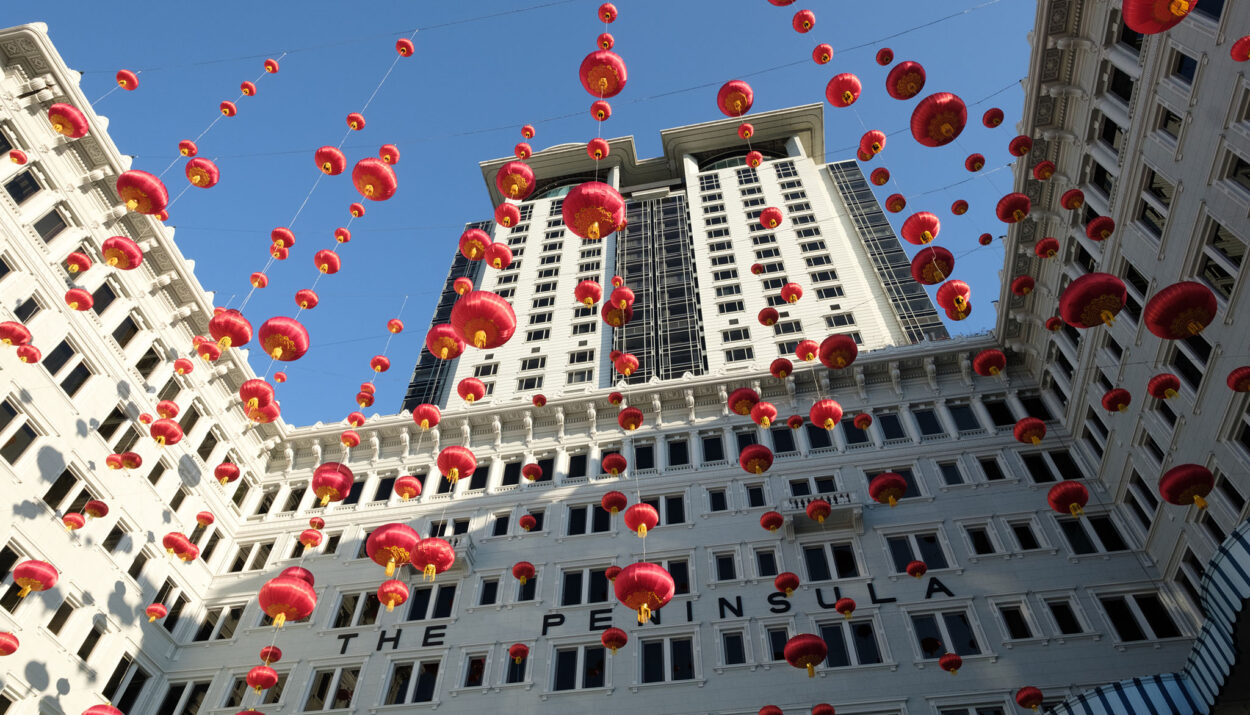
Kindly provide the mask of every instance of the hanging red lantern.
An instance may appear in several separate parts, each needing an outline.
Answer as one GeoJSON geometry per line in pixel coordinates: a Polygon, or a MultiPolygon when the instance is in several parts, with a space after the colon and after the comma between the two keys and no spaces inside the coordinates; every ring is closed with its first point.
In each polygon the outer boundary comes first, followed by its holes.
{"type": "Polygon", "coordinates": [[[606,140],[598,137],[587,142],[587,154],[591,159],[598,161],[603,159],[610,155],[610,146],[606,140]]]}
{"type": "Polygon", "coordinates": [[[753,408],[761,400],[758,394],[754,389],[744,387],[733,390],[729,395],[727,402],[729,409],[735,413],[744,416],[750,415],[753,408]]]}
{"type": "Polygon", "coordinates": [[[783,653],[788,663],[795,668],[806,668],[809,678],[815,676],[815,667],[827,658],[827,646],[824,640],[819,636],[811,634],[801,634],[789,639],[785,645],[783,653]]]}
{"type": "Polygon", "coordinates": [[[809,362],[816,359],[819,348],[818,344],[813,340],[805,339],[796,344],[795,353],[796,357],[805,362],[809,362]]]}
{"type": "Polygon", "coordinates": [[[1062,514],[1069,514],[1079,518],[1083,513],[1083,508],[1088,501],[1089,495],[1087,488],[1079,482],[1072,480],[1065,480],[1052,487],[1048,493],[1048,503],[1053,510],[1062,514]]]}
{"type": "Polygon", "coordinates": [[[412,527],[401,523],[387,523],[371,531],[366,541],[366,551],[369,558],[375,563],[385,567],[387,579],[393,577],[396,567],[409,563],[421,538],[412,527]]]}
{"type": "Polygon", "coordinates": [[[125,204],[128,210],[150,215],[156,215],[166,208],[169,202],[168,192],[161,180],[150,173],[138,170],[123,171],[116,181],[116,189],[120,198],[125,204]]]}
{"type": "Polygon", "coordinates": [[[605,494],[601,499],[601,507],[606,511],[613,515],[626,508],[628,501],[627,497],[624,493],[617,491],[612,491],[605,494]]]}
{"type": "Polygon", "coordinates": [[[772,326],[779,320],[779,313],[775,308],[769,307],[765,308],[761,309],[757,317],[761,325],[768,326],[772,326]]]}
{"type": "Polygon", "coordinates": [[[263,351],[276,360],[288,362],[301,358],[309,349],[310,339],[306,328],[294,318],[278,316],[266,320],[258,329],[258,338],[263,351]]]}
{"type": "Polygon", "coordinates": [[[314,152],[314,160],[320,170],[324,173],[331,176],[341,174],[346,168],[346,158],[342,151],[335,147],[326,145],[319,148],[314,152]]]}
{"type": "Polygon", "coordinates": [[[884,472],[872,478],[869,485],[869,493],[871,498],[878,503],[888,503],[890,507],[896,506],[898,501],[906,495],[907,487],[906,481],[901,475],[891,472],[884,472]]]}
{"type": "Polygon", "coordinates": [[[1042,181],[1048,180],[1053,176],[1056,171],[1056,166],[1052,161],[1044,160],[1034,166],[1032,172],[1035,179],[1042,181]]]}
{"type": "Polygon", "coordinates": [[[1159,484],[1159,493],[1164,500],[1171,504],[1185,506],[1194,505],[1203,510],[1208,506],[1205,498],[1214,488],[1215,478],[1211,471],[1199,464],[1182,464],[1169,469],[1161,478],[1159,484]]]}
{"type": "Polygon", "coordinates": [[[807,9],[796,12],[792,20],[792,25],[796,32],[802,34],[808,32],[814,27],[815,21],[815,16],[813,12],[807,9]]]}
{"type": "Polygon", "coordinates": [[[368,157],[358,161],[353,169],[352,176],[353,185],[362,196],[373,201],[382,201],[391,198],[397,190],[397,178],[395,172],[388,164],[377,158],[368,157]]]}
{"type": "Polygon", "coordinates": [[[776,407],[771,403],[764,401],[760,401],[753,406],[750,412],[751,419],[759,426],[766,429],[770,427],[772,421],[776,419],[778,413],[776,407]]]}
{"type": "Polygon", "coordinates": [[[306,529],[299,535],[299,541],[305,549],[312,549],[317,547],[321,544],[323,537],[322,533],[318,530],[314,529],[306,529]]]}
{"type": "Polygon", "coordinates": [[[625,510],[623,518],[625,526],[631,531],[635,532],[640,538],[645,538],[649,529],[653,529],[658,525],[659,515],[656,508],[648,504],[640,502],[629,507],[625,510]]]}
{"type": "Polygon", "coordinates": [[[1047,259],[1054,257],[1059,251],[1061,247],[1058,239],[1051,237],[1045,237],[1037,242],[1034,249],[1035,255],[1040,258],[1047,259]]]}
{"type": "Polygon", "coordinates": [[[783,711],[779,708],[773,705],[767,705],[760,708],[758,715],[783,715],[783,711]]]}
{"type": "Polygon", "coordinates": [[[1010,287],[1012,294],[1019,296],[1026,296],[1031,293],[1035,286],[1035,280],[1030,276],[1019,276],[1012,280],[1010,287]]]}
{"type": "Polygon", "coordinates": [[[911,261],[911,274],[914,280],[925,285],[935,285],[940,283],[948,277],[953,271],[955,260],[954,255],[948,250],[939,246],[929,246],[918,251],[911,261]]]}
{"type": "Polygon", "coordinates": [[[540,408],[544,407],[547,403],[547,399],[543,394],[537,394],[532,397],[532,403],[535,407],[540,408]]]}
{"type": "Polygon", "coordinates": [[[905,208],[907,203],[905,197],[897,193],[895,193],[888,196],[885,203],[886,210],[892,213],[899,213],[905,208]]]}
{"type": "Polygon", "coordinates": [[[972,365],[975,373],[981,376],[996,376],[1005,369],[1007,359],[1005,354],[1002,350],[994,349],[986,349],[977,354],[972,361],[972,365]]]}
{"type": "Polygon", "coordinates": [[[1016,440],[1023,443],[1037,445],[1044,439],[1047,430],[1045,424],[1041,419],[1034,417],[1027,417],[1019,419],[1013,429],[1013,435],[1016,440]]]}
{"type": "Polygon", "coordinates": [[[85,254],[78,252],[71,252],[65,259],[67,273],[74,274],[87,271],[92,265],[91,259],[85,254]]]}
{"type": "Polygon", "coordinates": [[[769,370],[771,375],[778,379],[784,379],[788,376],[793,373],[793,364],[789,359],[780,357],[773,360],[770,364],[769,370]]]}
{"type": "Polygon", "coordinates": [[[776,511],[768,511],[760,516],[760,526],[770,532],[776,533],[784,524],[784,516],[776,511]]]}
{"type": "Polygon", "coordinates": [[[350,230],[344,227],[337,227],[333,233],[337,243],[346,243],[351,241],[351,234],[350,230]]]}
{"type": "Polygon", "coordinates": [[[525,142],[520,142],[514,146],[514,156],[521,160],[528,159],[533,153],[531,145],[525,142]]]}
{"type": "Polygon", "coordinates": [[[398,477],[393,486],[393,491],[397,495],[404,501],[420,496],[422,490],[421,483],[415,476],[407,475],[398,477]]]}
{"type": "Polygon", "coordinates": [[[603,456],[601,460],[601,468],[607,473],[616,476],[625,471],[627,466],[627,462],[624,456],[618,453],[613,452],[603,456]]]}
{"type": "Polygon", "coordinates": [[[198,151],[198,147],[194,141],[190,140],[181,140],[178,145],[180,155],[187,157],[193,157],[197,155],[198,151]]]}
{"type": "Polygon", "coordinates": [[[604,32],[599,35],[596,41],[596,45],[601,49],[606,50],[611,50],[614,46],[614,37],[610,33],[604,32]]]}
{"type": "Polygon", "coordinates": [[[577,185],[565,196],[561,211],[564,223],[569,230],[579,237],[590,240],[597,240],[612,234],[624,226],[626,221],[624,199],[616,189],[606,183],[595,181],[588,181],[577,185]]]}
{"type": "Polygon", "coordinates": [[[231,101],[222,101],[219,105],[219,109],[222,115],[228,118],[236,116],[238,111],[235,103],[231,101]]]}
{"type": "Polygon", "coordinates": [[[1105,273],[1089,273],[1079,277],[1068,285],[1060,296],[1060,314],[1064,321],[1073,327],[1085,329],[1101,324],[1112,325],[1115,316],[1124,306],[1127,296],[1127,291],[1123,282],[1116,276],[1105,273]]]}
{"type": "Polygon", "coordinates": [[[522,477],[532,482],[537,481],[543,477],[543,470],[539,464],[531,462],[523,466],[521,472],[522,477]]]}
{"type": "Polygon", "coordinates": [[[894,58],[894,52],[889,48],[881,48],[876,52],[875,59],[876,63],[881,66],[887,66],[893,62],[894,58]]]}
{"type": "Polygon", "coordinates": [[[25,152],[17,149],[10,149],[8,155],[11,162],[18,165],[23,165],[27,163],[28,158],[25,152]]]}
{"type": "Polygon", "coordinates": [[[425,347],[431,354],[441,359],[448,360],[454,359],[462,353],[465,347],[465,343],[453,327],[448,324],[439,324],[431,327],[426,336],[425,347]]]}
{"type": "Polygon", "coordinates": [[[939,306],[950,312],[967,313],[970,309],[970,288],[965,282],[957,280],[948,280],[937,289],[936,298],[939,306]]]}
{"type": "Polygon", "coordinates": [[[464,342],[480,349],[492,349],[502,346],[512,337],[516,326],[516,317],[511,305],[502,297],[495,293],[484,291],[472,291],[456,302],[451,313],[451,324],[464,342]]]}
{"type": "Polygon", "coordinates": [[[351,449],[359,446],[361,439],[359,434],[353,430],[344,430],[340,436],[340,443],[346,448],[351,449]]]}
{"type": "Polygon", "coordinates": [[[737,117],[749,112],[753,103],[753,91],[749,84],[741,80],[732,80],[722,85],[717,94],[717,106],[724,115],[731,117],[737,117]]]}
{"type": "Polygon", "coordinates": [[[639,361],[635,356],[629,353],[624,353],[614,361],[614,367],[618,373],[628,377],[639,367],[639,361]]]}
{"type": "Polygon", "coordinates": [[[215,314],[209,321],[209,332],[221,348],[242,347],[252,339],[252,324],[244,318],[238,310],[232,309],[226,309],[215,314]]]}
{"type": "Polygon", "coordinates": [[[923,577],[927,572],[927,566],[923,561],[913,560],[907,564],[905,571],[908,575],[918,579],[923,577]]]}
{"type": "Polygon", "coordinates": [[[994,128],[1000,125],[1004,118],[1004,111],[997,107],[988,109],[983,115],[982,120],[983,125],[988,128],[994,128]]]}
{"type": "Polygon", "coordinates": [[[1233,43],[1230,48],[1230,55],[1235,62],[1245,62],[1250,61],[1250,34],[1240,38],[1233,43]]]}
{"type": "Polygon", "coordinates": [[[259,656],[262,662],[267,666],[280,661],[283,655],[281,649],[275,646],[267,646],[260,649],[259,656]]]}
{"type": "Polygon", "coordinates": [[[979,244],[983,246],[987,246],[991,244],[993,240],[993,236],[988,233],[984,233],[979,236],[978,240],[979,244]]]}
{"type": "Polygon", "coordinates": [[[84,506],[83,511],[87,518],[101,518],[105,516],[109,513],[109,508],[105,502],[98,500],[89,500],[84,506]]]}
{"type": "Polygon", "coordinates": [[[1250,392],[1250,366],[1243,366],[1232,369],[1229,374],[1225,382],[1231,391],[1238,392],[1250,392]]]}
{"type": "Polygon", "coordinates": [[[1125,0],[1123,8],[1123,20],[1125,25],[1135,32],[1145,35],[1161,33],[1170,29],[1182,21],[1197,5],[1197,0],[1125,0]]]}
{"type": "Polygon", "coordinates": [[[195,347],[196,353],[204,360],[209,362],[216,361],[220,356],[222,352],[221,348],[212,342],[205,341],[195,347]]]}
{"type": "Polygon", "coordinates": [[[194,364],[188,358],[180,358],[174,361],[175,374],[181,375],[190,374],[194,369],[194,364]]]}
{"type": "Polygon", "coordinates": [[[934,214],[930,212],[918,212],[909,216],[904,222],[901,228],[900,235],[908,242],[917,245],[927,244],[936,238],[940,230],[940,219],[934,214]]]}
{"type": "Polygon", "coordinates": [[[453,282],[453,289],[457,295],[464,295],[473,290],[474,288],[474,284],[473,280],[463,276],[456,278],[453,282]]]}
{"type": "Polygon", "coordinates": [[[576,285],[574,291],[574,297],[581,303],[588,307],[593,307],[600,299],[602,295],[602,288],[598,283],[592,280],[583,280],[576,285]]]}
{"type": "Polygon", "coordinates": [[[22,598],[26,597],[29,593],[47,590],[55,586],[59,577],[57,570],[49,563],[37,560],[27,560],[16,565],[12,570],[13,582],[20,588],[18,596],[22,598]]]}
{"type": "Polygon", "coordinates": [[[185,166],[185,175],[192,185],[201,188],[211,188],[218,183],[220,176],[220,171],[216,164],[210,160],[202,157],[190,159],[185,166]]]}
{"type": "Polygon", "coordinates": [[[519,208],[515,204],[504,202],[496,208],[494,216],[496,223],[505,227],[512,227],[519,223],[521,216],[519,208]]]}
{"type": "Polygon", "coordinates": [[[787,597],[792,596],[794,592],[801,584],[798,575],[791,572],[782,572],[775,577],[774,582],[774,586],[777,591],[782,593],[787,597]]]}
{"type": "Polygon", "coordinates": [[[535,517],[530,514],[523,514],[518,521],[518,525],[527,533],[537,526],[537,521],[535,517]]]}
{"type": "Polygon", "coordinates": [[[366,121],[362,114],[358,112],[352,112],[346,116],[345,120],[350,129],[356,131],[363,129],[366,125],[366,121]]]}
{"type": "Polygon", "coordinates": [[[454,565],[455,559],[454,549],[449,542],[440,538],[427,538],[420,541],[412,558],[413,566],[419,568],[423,574],[423,580],[434,580],[437,574],[444,572],[454,565]]]}
{"type": "Polygon", "coordinates": [[[255,272],[251,274],[249,281],[253,287],[260,289],[267,287],[269,280],[266,274],[262,272],[255,272]]]}
{"type": "Polygon", "coordinates": [[[926,74],[922,65],[913,61],[905,61],[896,65],[890,70],[885,81],[887,92],[891,97],[900,100],[910,99],[918,94],[925,87],[926,74]]]}
{"type": "Polygon", "coordinates": [[[754,128],[752,124],[744,122],[738,126],[737,135],[744,140],[749,140],[754,134],[754,128]]]}
{"type": "Polygon", "coordinates": [[[827,64],[832,59],[833,53],[833,47],[827,43],[821,43],[814,48],[812,55],[814,62],[819,65],[827,64]]]}
{"type": "Polygon", "coordinates": [[[1025,135],[1019,135],[1010,141],[1008,147],[1009,153],[1017,157],[1021,157],[1025,156],[1031,151],[1033,143],[1031,138],[1025,135]]]}
{"type": "Polygon", "coordinates": [[[252,668],[248,673],[245,680],[254,690],[258,694],[263,690],[273,687],[278,683],[279,677],[277,673],[271,668],[265,665],[260,665],[252,668]]]}
{"type": "Polygon", "coordinates": [[[171,400],[162,400],[157,403],[156,408],[157,413],[161,418],[170,419],[176,418],[180,411],[179,406],[171,400]]]}
{"type": "Polygon", "coordinates": [[[870,181],[877,186],[883,186],[889,182],[890,178],[890,171],[884,167],[879,167],[873,170],[870,175],[870,181]]]}
{"type": "Polygon", "coordinates": [[[597,12],[598,16],[603,23],[610,24],[617,18],[618,14],[617,8],[611,3],[604,3],[599,8],[597,12]]]}
{"type": "Polygon", "coordinates": [[[1165,400],[1173,398],[1178,394],[1180,386],[1180,380],[1176,375],[1169,373],[1162,373],[1152,377],[1147,384],[1147,390],[1148,394],[1157,399],[1165,400]]]}
{"type": "Polygon", "coordinates": [[[324,507],[333,501],[340,501],[346,498],[351,491],[354,481],[354,473],[345,465],[334,462],[327,462],[320,465],[315,469],[311,483],[314,493],[320,500],[320,506],[324,507]]]}
{"type": "Polygon", "coordinates": [[[862,90],[862,85],[858,77],[851,73],[841,73],[831,78],[826,87],[826,98],[833,106],[841,108],[849,106],[857,100],[862,90]]]}
{"type": "Polygon", "coordinates": [[[414,422],[422,428],[422,430],[427,430],[438,425],[441,419],[441,412],[437,406],[429,403],[423,403],[414,408],[412,415],[414,422]]]}
{"type": "Polygon", "coordinates": [[[627,407],[618,414],[618,424],[627,431],[633,431],[642,425],[644,419],[642,411],[635,407],[627,407]]]}
{"type": "Polygon", "coordinates": [[[1042,692],[1038,689],[1031,686],[1021,688],[1016,694],[1015,699],[1017,705],[1023,708],[1027,708],[1037,711],[1043,703],[1044,697],[1042,692]]]}
{"type": "Polygon", "coordinates": [[[243,81],[240,86],[241,93],[245,96],[254,96],[257,92],[257,88],[254,82],[248,81],[243,81]]]}
{"type": "Polygon", "coordinates": [[[984,167],[985,161],[985,157],[979,153],[972,153],[966,159],[964,165],[967,171],[974,173],[979,171],[984,167]]]}
{"type": "Polygon", "coordinates": [[[55,132],[72,139],[80,138],[89,132],[89,123],[84,113],[74,106],[63,103],[55,103],[48,108],[47,115],[55,132]]]}
{"type": "Polygon", "coordinates": [[[614,52],[603,50],[598,50],[587,55],[580,64],[579,75],[583,88],[594,97],[601,99],[613,97],[623,90],[627,82],[627,69],[624,60],[614,52]]]}
{"type": "Polygon", "coordinates": [[[139,82],[135,72],[125,69],[120,69],[115,76],[115,80],[119,87],[128,91],[132,91],[138,87],[139,82]]]}
{"type": "Polygon", "coordinates": [[[951,207],[951,213],[957,216],[965,214],[968,211],[969,205],[967,201],[961,199],[954,202],[951,207]]]}
{"type": "Polygon", "coordinates": [[[153,422],[150,428],[150,433],[153,439],[161,446],[172,446],[178,443],[183,437],[183,431],[180,425],[171,419],[160,419],[153,422]]]}
{"type": "Polygon", "coordinates": [[[625,566],[614,582],[614,592],[619,601],[631,610],[637,611],[640,624],[647,622],[653,612],[661,608],[670,601],[675,592],[676,585],[672,576],[661,565],[642,562],[625,566]]]}
{"type": "Polygon", "coordinates": [[[241,476],[241,470],[236,464],[229,462],[222,462],[214,467],[214,476],[219,482],[223,486],[230,482],[236,481],[241,476]]]}
{"type": "Polygon", "coordinates": [[[440,472],[454,486],[461,477],[471,476],[477,470],[477,461],[473,452],[467,447],[454,445],[443,448],[440,452],[437,459],[437,465],[440,472]]]}
{"type": "Polygon", "coordinates": [[[1006,195],[999,200],[996,209],[996,214],[1000,221],[1009,224],[1018,223],[1028,216],[1031,210],[1031,203],[1028,197],[1023,193],[1015,192],[1006,195]]]}
{"type": "Polygon", "coordinates": [[[380,603],[385,604],[387,612],[392,612],[395,606],[404,604],[408,599],[410,594],[408,585],[402,581],[392,579],[383,582],[377,589],[377,597],[380,603]]]}
{"type": "Polygon", "coordinates": [[[101,255],[106,264],[119,270],[131,270],[137,268],[143,261],[143,252],[136,242],[126,236],[114,236],[105,240],[101,245],[101,255]]]}
{"type": "Polygon", "coordinates": [[[878,154],[883,150],[886,144],[887,138],[884,132],[874,129],[866,132],[862,135],[859,146],[864,149],[873,154],[878,154]]]}
{"type": "Polygon", "coordinates": [[[922,145],[932,147],[943,146],[957,138],[966,125],[967,111],[964,102],[957,96],[948,92],[940,92],[929,96],[921,100],[914,109],[911,119],[911,129],[913,137],[922,145]]]}
{"type": "Polygon", "coordinates": [[[780,296],[788,303],[796,303],[801,299],[803,292],[801,286],[797,283],[792,282],[784,284],[780,291],[780,296]]]}
{"type": "Polygon", "coordinates": [[[511,265],[513,258],[513,253],[506,243],[500,242],[490,244],[486,249],[484,260],[491,266],[496,269],[504,269],[511,265]]]}
{"type": "Polygon", "coordinates": [[[115,470],[123,468],[121,456],[122,455],[114,453],[106,456],[105,461],[107,468],[115,470]]]}
{"type": "Polygon", "coordinates": [[[818,498],[809,502],[805,508],[805,512],[809,518],[821,523],[831,514],[832,506],[828,501],[818,498]]]}
{"type": "Polygon", "coordinates": [[[85,519],[83,515],[75,512],[71,512],[64,515],[61,520],[67,531],[73,532],[81,528],[85,525],[85,519]]]}
{"type": "Polygon", "coordinates": [[[299,621],[308,618],[316,607],[316,593],[311,583],[303,579],[291,576],[281,575],[268,581],[262,586],[258,595],[258,601],[263,611],[271,618],[275,627],[280,628],[288,621],[299,621]]]}
{"type": "Polygon", "coordinates": [[[817,353],[822,364],[831,369],[842,369],[850,366],[858,356],[858,348],[856,342],[850,335],[842,334],[836,334],[828,337],[821,343],[817,353]]]}
{"type": "Polygon", "coordinates": [[[606,649],[607,647],[614,656],[618,649],[624,647],[628,642],[628,636],[626,632],[618,628],[613,627],[605,630],[601,636],[601,642],[606,649]]]}
{"type": "Polygon", "coordinates": [[[743,448],[740,454],[739,462],[742,469],[750,474],[762,474],[772,466],[773,460],[773,453],[767,446],[760,444],[752,444],[743,448]]]}
{"type": "Polygon", "coordinates": [[[591,104],[591,113],[593,118],[598,121],[605,121],[611,116],[612,112],[611,105],[606,101],[601,99],[596,101],[591,104]]]}
{"type": "Polygon", "coordinates": [[[1195,281],[1184,281],[1167,286],[1159,291],[1147,301],[1144,311],[1144,323],[1151,333],[1165,340],[1181,340],[1200,333],[1214,320],[1219,305],[1212,291],[1203,284],[1195,281]]]}
{"type": "Polygon", "coordinates": [[[760,151],[751,150],[746,156],[745,161],[747,165],[753,168],[759,167],[762,163],[764,159],[763,155],[760,151]]]}
{"type": "Polygon", "coordinates": [[[763,227],[767,229],[775,228],[781,224],[784,219],[784,215],[781,210],[775,207],[766,207],[759,213],[759,224],[763,227]]]}
{"type": "Polygon", "coordinates": [[[80,312],[89,310],[93,307],[94,301],[92,294],[83,289],[77,288],[72,288],[67,291],[64,297],[64,301],[69,308],[80,312]]]}
{"type": "Polygon", "coordinates": [[[938,662],[941,669],[955,675],[962,666],[963,660],[957,653],[947,652],[940,657],[938,662]]]}
{"type": "Polygon", "coordinates": [[[1106,392],[1102,398],[1101,403],[1104,409],[1110,412],[1116,411],[1121,412],[1126,411],[1131,402],[1131,394],[1128,390],[1121,388],[1116,388],[1106,392]]]}
{"type": "Polygon", "coordinates": [[[189,539],[184,535],[178,532],[172,532],[162,536],[162,545],[168,554],[175,554],[182,550],[184,550],[189,543],[189,539]]]}

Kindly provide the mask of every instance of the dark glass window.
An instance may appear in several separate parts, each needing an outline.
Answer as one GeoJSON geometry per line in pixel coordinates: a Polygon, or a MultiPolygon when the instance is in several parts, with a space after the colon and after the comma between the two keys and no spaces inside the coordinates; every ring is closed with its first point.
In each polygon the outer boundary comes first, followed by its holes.
{"type": "Polygon", "coordinates": [[[25,170],[5,184],[5,188],[15,203],[20,205],[40,190],[41,187],[30,170],[25,170]]]}
{"type": "Polygon", "coordinates": [[[35,230],[45,242],[49,242],[67,228],[67,225],[59,211],[53,210],[32,225],[35,230]]]}

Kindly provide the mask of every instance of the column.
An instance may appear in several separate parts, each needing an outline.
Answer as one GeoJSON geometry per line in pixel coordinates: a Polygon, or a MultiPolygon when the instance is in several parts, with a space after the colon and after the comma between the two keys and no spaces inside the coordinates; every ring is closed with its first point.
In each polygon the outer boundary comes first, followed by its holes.
{"type": "Polygon", "coordinates": [[[591,477],[597,476],[603,472],[601,464],[602,451],[597,442],[592,442],[589,446],[587,453],[587,474],[591,477]]]}
{"type": "Polygon", "coordinates": [[[984,405],[981,396],[974,394],[971,398],[970,405],[974,413],[981,424],[985,428],[989,434],[995,434],[997,431],[993,420],[984,405]]]}
{"type": "Polygon", "coordinates": [[[281,511],[291,491],[289,484],[282,484],[278,489],[275,495],[273,506],[265,516],[264,520],[271,520],[275,515],[281,511]]]}
{"type": "Polygon", "coordinates": [[[944,431],[953,435],[955,440],[959,438],[958,430],[950,414],[945,400],[935,402],[934,410],[936,416],[944,431]]]}
{"type": "Polygon", "coordinates": [[[372,471],[366,475],[362,489],[359,503],[363,504],[368,503],[374,500],[374,496],[377,491],[380,477],[377,471],[372,471]]]}
{"type": "Polygon", "coordinates": [[[917,445],[921,443],[921,436],[917,425],[911,412],[909,403],[901,403],[898,407],[898,415],[902,426],[905,432],[911,439],[917,445]]]}

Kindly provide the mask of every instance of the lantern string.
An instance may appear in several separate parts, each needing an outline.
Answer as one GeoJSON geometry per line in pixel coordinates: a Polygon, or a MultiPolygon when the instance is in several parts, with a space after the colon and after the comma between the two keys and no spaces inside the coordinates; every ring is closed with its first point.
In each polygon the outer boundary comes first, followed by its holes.
{"type": "Polygon", "coordinates": [[[96,104],[98,104],[108,97],[121,88],[120,85],[115,84],[113,87],[98,98],[90,102],[93,109],[96,104]]]}

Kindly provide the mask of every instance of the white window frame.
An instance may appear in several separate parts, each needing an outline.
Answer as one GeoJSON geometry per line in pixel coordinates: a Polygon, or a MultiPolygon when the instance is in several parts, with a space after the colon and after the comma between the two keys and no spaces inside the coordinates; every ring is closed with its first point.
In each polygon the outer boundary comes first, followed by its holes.
{"type": "Polygon", "coordinates": [[[666,684],[697,683],[703,683],[700,644],[697,631],[686,631],[648,637],[639,636],[637,646],[639,654],[637,659],[636,682],[641,686],[658,686],[666,684]],[[673,640],[689,640],[691,644],[693,672],[691,678],[682,680],[674,680],[671,676],[672,644],[673,640]],[[644,642],[657,642],[661,642],[665,645],[662,649],[664,660],[662,670],[664,677],[661,681],[644,682],[643,677],[644,669],[642,651],[644,642]]]}
{"type": "Polygon", "coordinates": [[[815,667],[827,669],[831,671],[843,671],[850,668],[870,667],[893,664],[888,648],[888,643],[883,637],[883,632],[877,617],[877,612],[869,614],[858,614],[849,620],[844,618],[817,620],[813,633],[822,638],[821,629],[825,627],[840,627],[843,631],[843,639],[847,647],[847,654],[852,663],[848,666],[830,666],[827,662],[827,658],[815,667]],[[849,632],[851,627],[865,622],[870,623],[872,628],[878,651],[881,659],[879,663],[861,663],[857,660],[859,655],[854,646],[853,634],[849,632]]]}
{"type": "MultiPolygon", "coordinates": [[[[327,690],[328,693],[337,693],[344,671],[354,669],[356,670],[357,685],[360,686],[360,675],[363,670],[362,664],[351,663],[327,668],[318,668],[313,671],[308,678],[300,708],[300,712],[317,712],[341,709],[332,707],[333,700],[328,701],[320,710],[308,710],[308,701],[312,695],[312,689],[315,684],[315,679],[318,674],[329,670],[333,673],[330,686],[327,690]]],[[[355,703],[355,692],[354,690],[346,708],[353,708],[355,703]]]]}
{"type": "Polygon", "coordinates": [[[970,599],[953,599],[937,604],[915,608],[902,608],[906,626],[917,662],[936,662],[945,652],[957,652],[952,648],[953,642],[943,616],[948,613],[962,612],[967,619],[981,649],[980,653],[960,656],[965,659],[971,658],[994,657],[996,653],[987,647],[990,642],[986,636],[984,629],[977,616],[970,599]],[[922,650],[917,632],[913,623],[913,616],[933,615],[940,634],[943,651],[931,657],[927,657],[922,650]]]}

